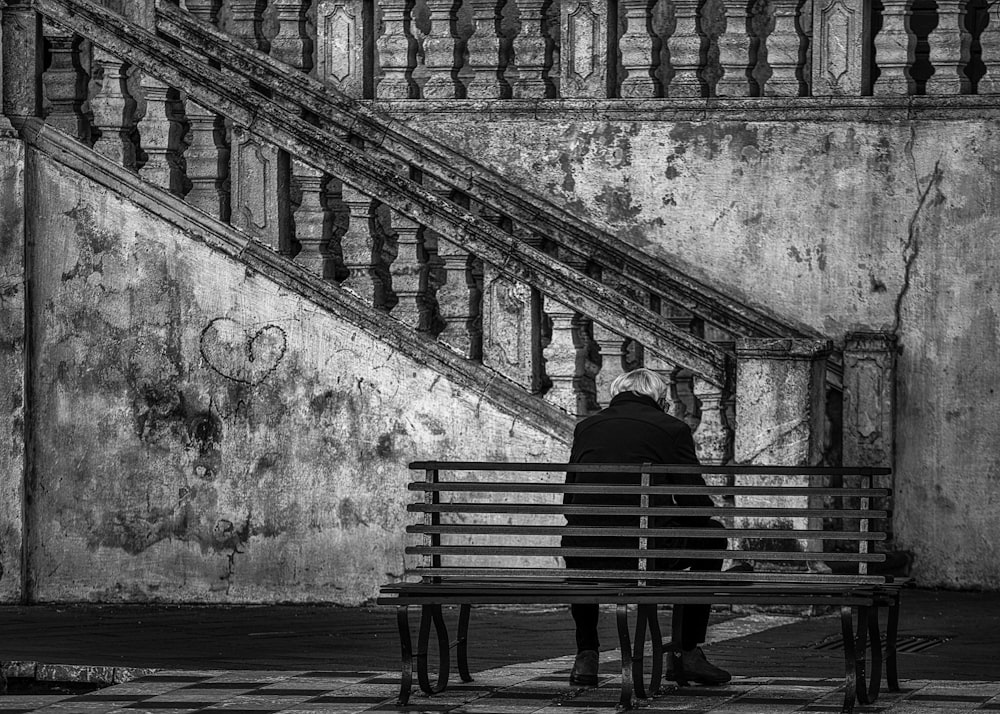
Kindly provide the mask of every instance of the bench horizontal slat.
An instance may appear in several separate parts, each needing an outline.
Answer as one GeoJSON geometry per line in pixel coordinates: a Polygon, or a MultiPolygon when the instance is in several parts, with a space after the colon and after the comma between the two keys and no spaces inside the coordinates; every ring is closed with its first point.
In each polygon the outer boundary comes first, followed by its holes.
{"type": "Polygon", "coordinates": [[[820,477],[837,476],[866,476],[889,475],[892,469],[879,467],[815,467],[793,466],[753,466],[737,465],[727,466],[705,465],[578,464],[529,462],[525,463],[418,461],[408,465],[413,470],[561,472],[569,471],[597,473],[620,472],[682,474],[716,474],[814,476],[820,477]]]}
{"type": "MultiPolygon", "coordinates": [[[[864,531],[836,531],[726,528],[723,534],[718,529],[702,528],[615,528],[615,537],[691,537],[715,538],[723,535],[728,538],[756,538],[810,540],[845,540],[884,541],[887,537],[884,532],[864,531]]],[[[528,525],[502,525],[461,524],[431,525],[416,524],[406,527],[406,532],[415,534],[468,535],[496,535],[517,536],[528,535],[551,536],[573,535],[580,536],[607,536],[607,529],[599,527],[528,525]]]]}
{"type": "Polygon", "coordinates": [[[885,554],[876,553],[808,552],[738,550],[656,549],[582,548],[572,547],[455,545],[451,546],[410,546],[405,549],[406,554],[419,555],[483,556],[553,556],[612,558],[675,558],[761,560],[811,561],[820,560],[834,562],[885,562],[885,554]]]}
{"type": "Polygon", "coordinates": [[[724,516],[801,518],[806,517],[829,518],[879,519],[886,518],[888,513],[882,510],[866,509],[804,508],[706,507],[666,507],[612,506],[506,503],[502,504],[472,503],[457,503],[433,504],[420,503],[407,505],[408,512],[431,513],[492,513],[545,515],[549,514],[602,516],[619,515],[642,516],[724,516]]]}
{"type": "Polygon", "coordinates": [[[407,486],[411,491],[437,492],[528,493],[598,493],[668,495],[702,495],[783,496],[863,497],[887,497],[892,494],[890,489],[880,488],[840,488],[765,486],[686,486],[680,485],[646,486],[613,484],[549,483],[511,482],[412,482],[407,486]]]}
{"type": "MultiPolygon", "coordinates": [[[[637,570],[570,570],[563,568],[498,568],[476,567],[414,567],[407,571],[407,575],[425,578],[461,577],[494,578],[537,578],[541,577],[584,580],[637,580],[637,570]]],[[[656,571],[658,580],[704,582],[708,577],[714,582],[760,582],[818,584],[863,584],[878,585],[887,583],[887,577],[878,575],[849,575],[806,572],[716,572],[708,573],[693,571],[656,571]]]]}

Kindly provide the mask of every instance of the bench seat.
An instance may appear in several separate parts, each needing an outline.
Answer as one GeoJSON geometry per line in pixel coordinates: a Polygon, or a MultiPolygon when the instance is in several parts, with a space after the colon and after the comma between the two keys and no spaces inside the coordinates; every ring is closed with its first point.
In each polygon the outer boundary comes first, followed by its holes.
{"type": "Polygon", "coordinates": [[[382,586],[378,603],[396,605],[402,657],[399,703],[408,702],[415,665],[419,687],[429,695],[444,690],[448,685],[451,649],[456,649],[460,679],[470,682],[468,629],[472,605],[549,605],[587,603],[615,606],[622,663],[621,709],[633,708],[638,700],[661,692],[663,655],[674,657],[675,678],[684,683],[677,645],[682,640],[680,610],[690,604],[839,607],[845,654],[845,714],[853,711],[855,702],[873,703],[880,692],[883,663],[888,687],[897,691],[896,647],[901,591],[908,580],[869,572],[869,567],[886,559],[870,546],[886,539],[888,489],[875,486],[873,477],[888,475],[888,469],[576,464],[420,462],[410,465],[419,474],[408,487],[419,494],[407,509],[421,517],[406,530],[424,542],[405,549],[415,559],[400,580],[382,586]],[[614,536],[636,538],[636,548],[565,548],[556,539],[564,535],[608,533],[608,528],[559,525],[563,515],[582,512],[589,514],[616,514],[635,519],[635,527],[615,528],[614,536]],[[655,570],[660,558],[717,558],[754,564],[752,569],[724,571],[655,570]],[[634,506],[563,506],[564,492],[634,493],[634,506]],[[649,527],[653,519],[666,513],[688,515],[695,511],[725,523],[727,529],[649,527]],[[634,472],[635,484],[564,484],[566,470],[634,472]],[[650,547],[657,537],[679,536],[729,538],[726,550],[650,547]],[[566,569],[559,559],[568,555],[577,558],[635,558],[636,569],[566,569]],[[681,493],[710,494],[715,508],[662,508],[662,495],[681,493]],[[703,486],[671,486],[668,474],[696,471],[716,474],[721,482],[703,486]],[[659,605],[672,605],[671,638],[662,640],[658,620],[659,605]],[[442,606],[459,606],[456,641],[450,640],[442,606]],[[434,683],[427,665],[433,630],[438,645],[438,675],[434,683]],[[417,649],[411,643],[409,608],[420,608],[417,649]],[[884,638],[878,619],[881,607],[887,610],[884,638]],[[647,668],[644,655],[647,637],[653,653],[647,668]]]}

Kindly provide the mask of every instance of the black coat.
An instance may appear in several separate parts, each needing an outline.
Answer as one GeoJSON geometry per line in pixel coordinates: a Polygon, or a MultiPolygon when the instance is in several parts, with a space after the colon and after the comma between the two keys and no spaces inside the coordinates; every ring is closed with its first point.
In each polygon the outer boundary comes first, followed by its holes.
{"type": "MultiPolygon", "coordinates": [[[[579,423],[575,430],[569,463],[699,464],[690,428],[683,422],[665,413],[652,398],[625,391],[613,397],[608,407],[579,423]]],[[[607,516],[566,515],[568,525],[604,526],[608,528],[608,536],[563,536],[562,545],[571,547],[604,548],[611,547],[638,548],[638,538],[616,538],[612,536],[616,527],[638,527],[639,517],[611,515],[607,516]]],[[[569,471],[566,483],[640,484],[642,475],[636,473],[581,473],[569,471]]],[[[564,504],[640,505],[639,495],[613,494],[565,494],[564,504]]],[[[636,562],[617,559],[581,560],[567,557],[567,566],[577,568],[636,568],[636,562]]],[[[704,479],[698,474],[653,474],[653,484],[704,485],[704,479]]],[[[650,527],[697,526],[707,520],[699,517],[656,518],[650,527]]],[[[676,498],[676,505],[692,507],[714,505],[708,495],[683,495],[676,498]]],[[[653,497],[652,504],[656,506],[671,506],[675,504],[670,496],[653,497]]],[[[670,542],[660,539],[649,547],[670,547],[670,542]]]]}

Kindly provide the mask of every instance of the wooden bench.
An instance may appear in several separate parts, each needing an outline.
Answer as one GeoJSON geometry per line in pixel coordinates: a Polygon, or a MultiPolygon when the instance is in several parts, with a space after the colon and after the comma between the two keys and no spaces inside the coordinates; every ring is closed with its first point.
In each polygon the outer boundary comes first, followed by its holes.
{"type": "Polygon", "coordinates": [[[879,695],[883,660],[878,608],[888,608],[884,662],[888,689],[898,691],[895,647],[902,579],[869,573],[869,565],[886,560],[869,546],[885,539],[887,489],[876,487],[874,477],[891,473],[888,469],[518,463],[416,462],[409,467],[417,473],[408,488],[417,494],[406,510],[422,517],[406,529],[424,542],[406,547],[406,554],[420,557],[399,581],[382,586],[378,604],[396,604],[402,656],[399,704],[408,703],[415,666],[420,689],[431,695],[447,688],[453,647],[462,681],[471,681],[468,662],[468,629],[472,605],[596,603],[615,606],[622,665],[621,709],[632,708],[638,699],[660,692],[664,651],[669,653],[680,672],[677,644],[681,641],[679,610],[686,604],[831,606],[840,608],[846,670],[843,712],[852,712],[856,700],[867,705],[879,695]],[[635,527],[615,529],[613,534],[637,539],[638,549],[564,548],[560,542],[561,535],[595,535],[594,527],[566,526],[563,515],[613,514],[634,517],[635,527]],[[712,558],[753,564],[752,572],[705,572],[657,570],[657,558],[712,558]],[[652,549],[651,539],[662,537],[718,537],[721,533],[730,540],[727,550],[652,549]],[[560,560],[566,556],[636,558],[636,570],[570,570],[560,560]],[[632,494],[636,502],[631,506],[563,505],[564,493],[632,494]],[[712,516],[728,529],[650,527],[653,516],[712,516]],[[565,484],[566,470],[578,472],[625,472],[635,475],[630,484],[565,484]],[[708,494],[715,507],[663,507],[663,495],[708,494]],[[705,473],[707,486],[664,485],[671,473],[705,473]],[[663,643],[657,616],[659,604],[674,605],[670,640],[663,643]],[[456,641],[450,642],[442,605],[459,605],[456,641]],[[427,664],[432,627],[437,639],[438,674],[434,683],[427,664]],[[414,653],[409,623],[409,607],[420,606],[417,647],[414,653]],[[647,635],[651,642],[652,660],[644,663],[647,635]],[[629,607],[635,607],[634,637],[629,625],[629,607]]]}

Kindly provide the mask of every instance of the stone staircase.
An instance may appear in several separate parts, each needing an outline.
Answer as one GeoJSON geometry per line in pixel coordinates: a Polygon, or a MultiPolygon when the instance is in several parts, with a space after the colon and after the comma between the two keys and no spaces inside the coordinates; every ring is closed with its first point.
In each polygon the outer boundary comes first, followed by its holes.
{"type": "Polygon", "coordinates": [[[238,253],[240,260],[259,260],[323,304],[349,305],[353,317],[435,368],[464,374],[512,411],[564,424],[599,407],[605,386],[624,369],[642,364],[662,372],[675,386],[675,413],[690,421],[706,462],[724,462],[732,453],[735,388],[734,341],[739,338],[814,338],[818,336],[695,280],[661,260],[640,254],[616,238],[418,131],[251,47],[171,4],[161,3],[145,25],[87,0],[36,0],[31,7],[11,3],[4,22],[38,13],[44,20],[40,33],[11,33],[7,43],[22,41],[30,58],[45,45],[45,69],[26,67],[25,84],[40,78],[45,103],[9,113],[45,118],[25,124],[36,147],[69,146],[56,129],[82,142],[70,152],[77,169],[98,175],[86,157],[86,145],[122,170],[107,186],[130,185],[130,195],[143,195],[179,216],[187,213],[214,234],[249,236],[238,253]]]}

